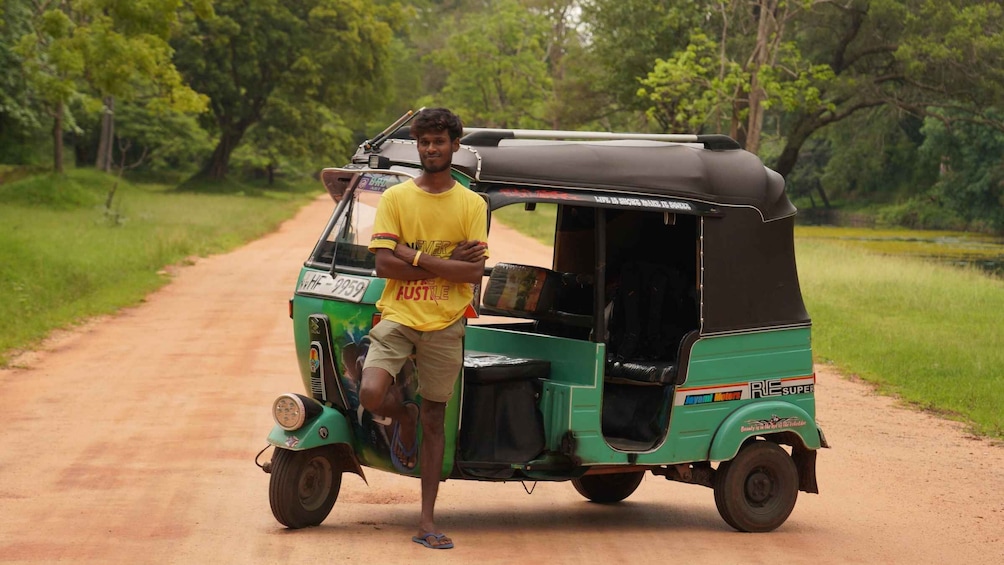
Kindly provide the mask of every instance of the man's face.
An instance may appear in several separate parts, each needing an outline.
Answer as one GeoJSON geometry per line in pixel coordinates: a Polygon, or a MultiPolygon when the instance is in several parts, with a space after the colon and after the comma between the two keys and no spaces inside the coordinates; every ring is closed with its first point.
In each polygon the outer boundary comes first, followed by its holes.
{"type": "Polygon", "coordinates": [[[453,153],[459,149],[459,139],[451,141],[447,131],[440,132],[424,132],[417,138],[417,142],[421,163],[424,170],[429,173],[437,173],[450,169],[453,153]]]}

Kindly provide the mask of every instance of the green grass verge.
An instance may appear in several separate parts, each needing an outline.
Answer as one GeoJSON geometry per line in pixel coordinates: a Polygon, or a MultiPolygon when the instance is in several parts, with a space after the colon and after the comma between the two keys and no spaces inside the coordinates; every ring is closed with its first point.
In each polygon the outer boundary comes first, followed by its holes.
{"type": "Polygon", "coordinates": [[[137,302],[169,279],[158,272],[191,256],[202,256],[229,250],[275,229],[318,191],[318,183],[310,181],[273,190],[258,186],[229,188],[226,195],[175,191],[167,185],[135,185],[121,180],[109,212],[104,204],[115,177],[91,170],[71,170],[64,176],[42,175],[0,185],[0,366],[7,364],[12,351],[33,346],[53,329],[63,327],[90,316],[108,313],[137,302]]]}
{"type": "Polygon", "coordinates": [[[536,209],[532,211],[525,210],[523,204],[517,204],[506,206],[492,212],[492,219],[512,228],[548,246],[554,245],[554,236],[557,208],[555,204],[540,203],[536,205],[536,209]]]}
{"type": "Polygon", "coordinates": [[[909,402],[969,422],[976,433],[1004,438],[1004,405],[998,397],[1004,384],[1004,331],[1000,320],[1004,307],[1004,281],[967,269],[954,268],[916,259],[883,255],[833,241],[799,238],[795,241],[802,293],[813,322],[813,347],[818,360],[831,361],[846,373],[852,373],[879,386],[879,391],[896,394],[909,402]]]}

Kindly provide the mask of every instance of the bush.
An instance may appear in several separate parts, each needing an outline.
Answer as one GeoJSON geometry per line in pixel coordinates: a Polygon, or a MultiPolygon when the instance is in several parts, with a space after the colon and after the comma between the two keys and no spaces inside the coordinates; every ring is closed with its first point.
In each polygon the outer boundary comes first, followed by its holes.
{"type": "Polygon", "coordinates": [[[77,178],[51,173],[23,179],[0,186],[0,203],[46,208],[56,210],[70,210],[98,205],[101,201],[101,194],[88,183],[81,184],[77,178]]]}
{"type": "Polygon", "coordinates": [[[928,197],[921,196],[912,198],[903,203],[886,206],[879,209],[876,215],[877,225],[882,226],[900,226],[915,229],[959,230],[964,230],[967,226],[967,222],[961,218],[954,212],[943,207],[928,197]]]}

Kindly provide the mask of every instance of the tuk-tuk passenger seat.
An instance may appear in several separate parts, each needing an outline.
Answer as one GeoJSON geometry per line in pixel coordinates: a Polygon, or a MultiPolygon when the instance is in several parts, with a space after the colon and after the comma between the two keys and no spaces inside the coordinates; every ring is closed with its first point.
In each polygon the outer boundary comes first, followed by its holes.
{"type": "Polygon", "coordinates": [[[673,384],[676,378],[677,368],[676,363],[672,361],[644,361],[618,360],[614,359],[606,364],[606,380],[613,382],[619,382],[623,384],[641,384],[668,385],[673,384]]]}
{"type": "Polygon", "coordinates": [[[617,290],[613,297],[610,338],[608,344],[608,360],[606,366],[606,378],[620,381],[626,384],[673,384],[677,375],[676,351],[683,336],[678,298],[683,285],[678,274],[663,265],[636,262],[628,262],[623,265],[617,283],[617,290]]]}

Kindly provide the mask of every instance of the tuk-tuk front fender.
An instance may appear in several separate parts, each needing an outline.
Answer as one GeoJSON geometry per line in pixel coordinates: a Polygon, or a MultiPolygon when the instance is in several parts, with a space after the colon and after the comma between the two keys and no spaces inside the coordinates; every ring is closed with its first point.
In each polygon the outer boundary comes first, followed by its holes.
{"type": "Polygon", "coordinates": [[[341,470],[355,473],[366,481],[361,465],[355,453],[352,430],[345,415],[333,408],[322,406],[322,411],[318,416],[305,423],[300,429],[288,431],[275,424],[267,439],[268,443],[276,448],[294,451],[302,451],[327,446],[331,446],[337,450],[342,468],[341,470]]]}
{"type": "Polygon", "coordinates": [[[709,460],[715,462],[730,460],[734,458],[745,441],[754,436],[767,436],[781,434],[787,439],[793,434],[798,437],[803,445],[797,447],[815,451],[821,447],[820,434],[814,419],[802,408],[792,403],[780,401],[766,401],[746,405],[734,411],[722,422],[713,439],[710,447],[709,460]]]}

